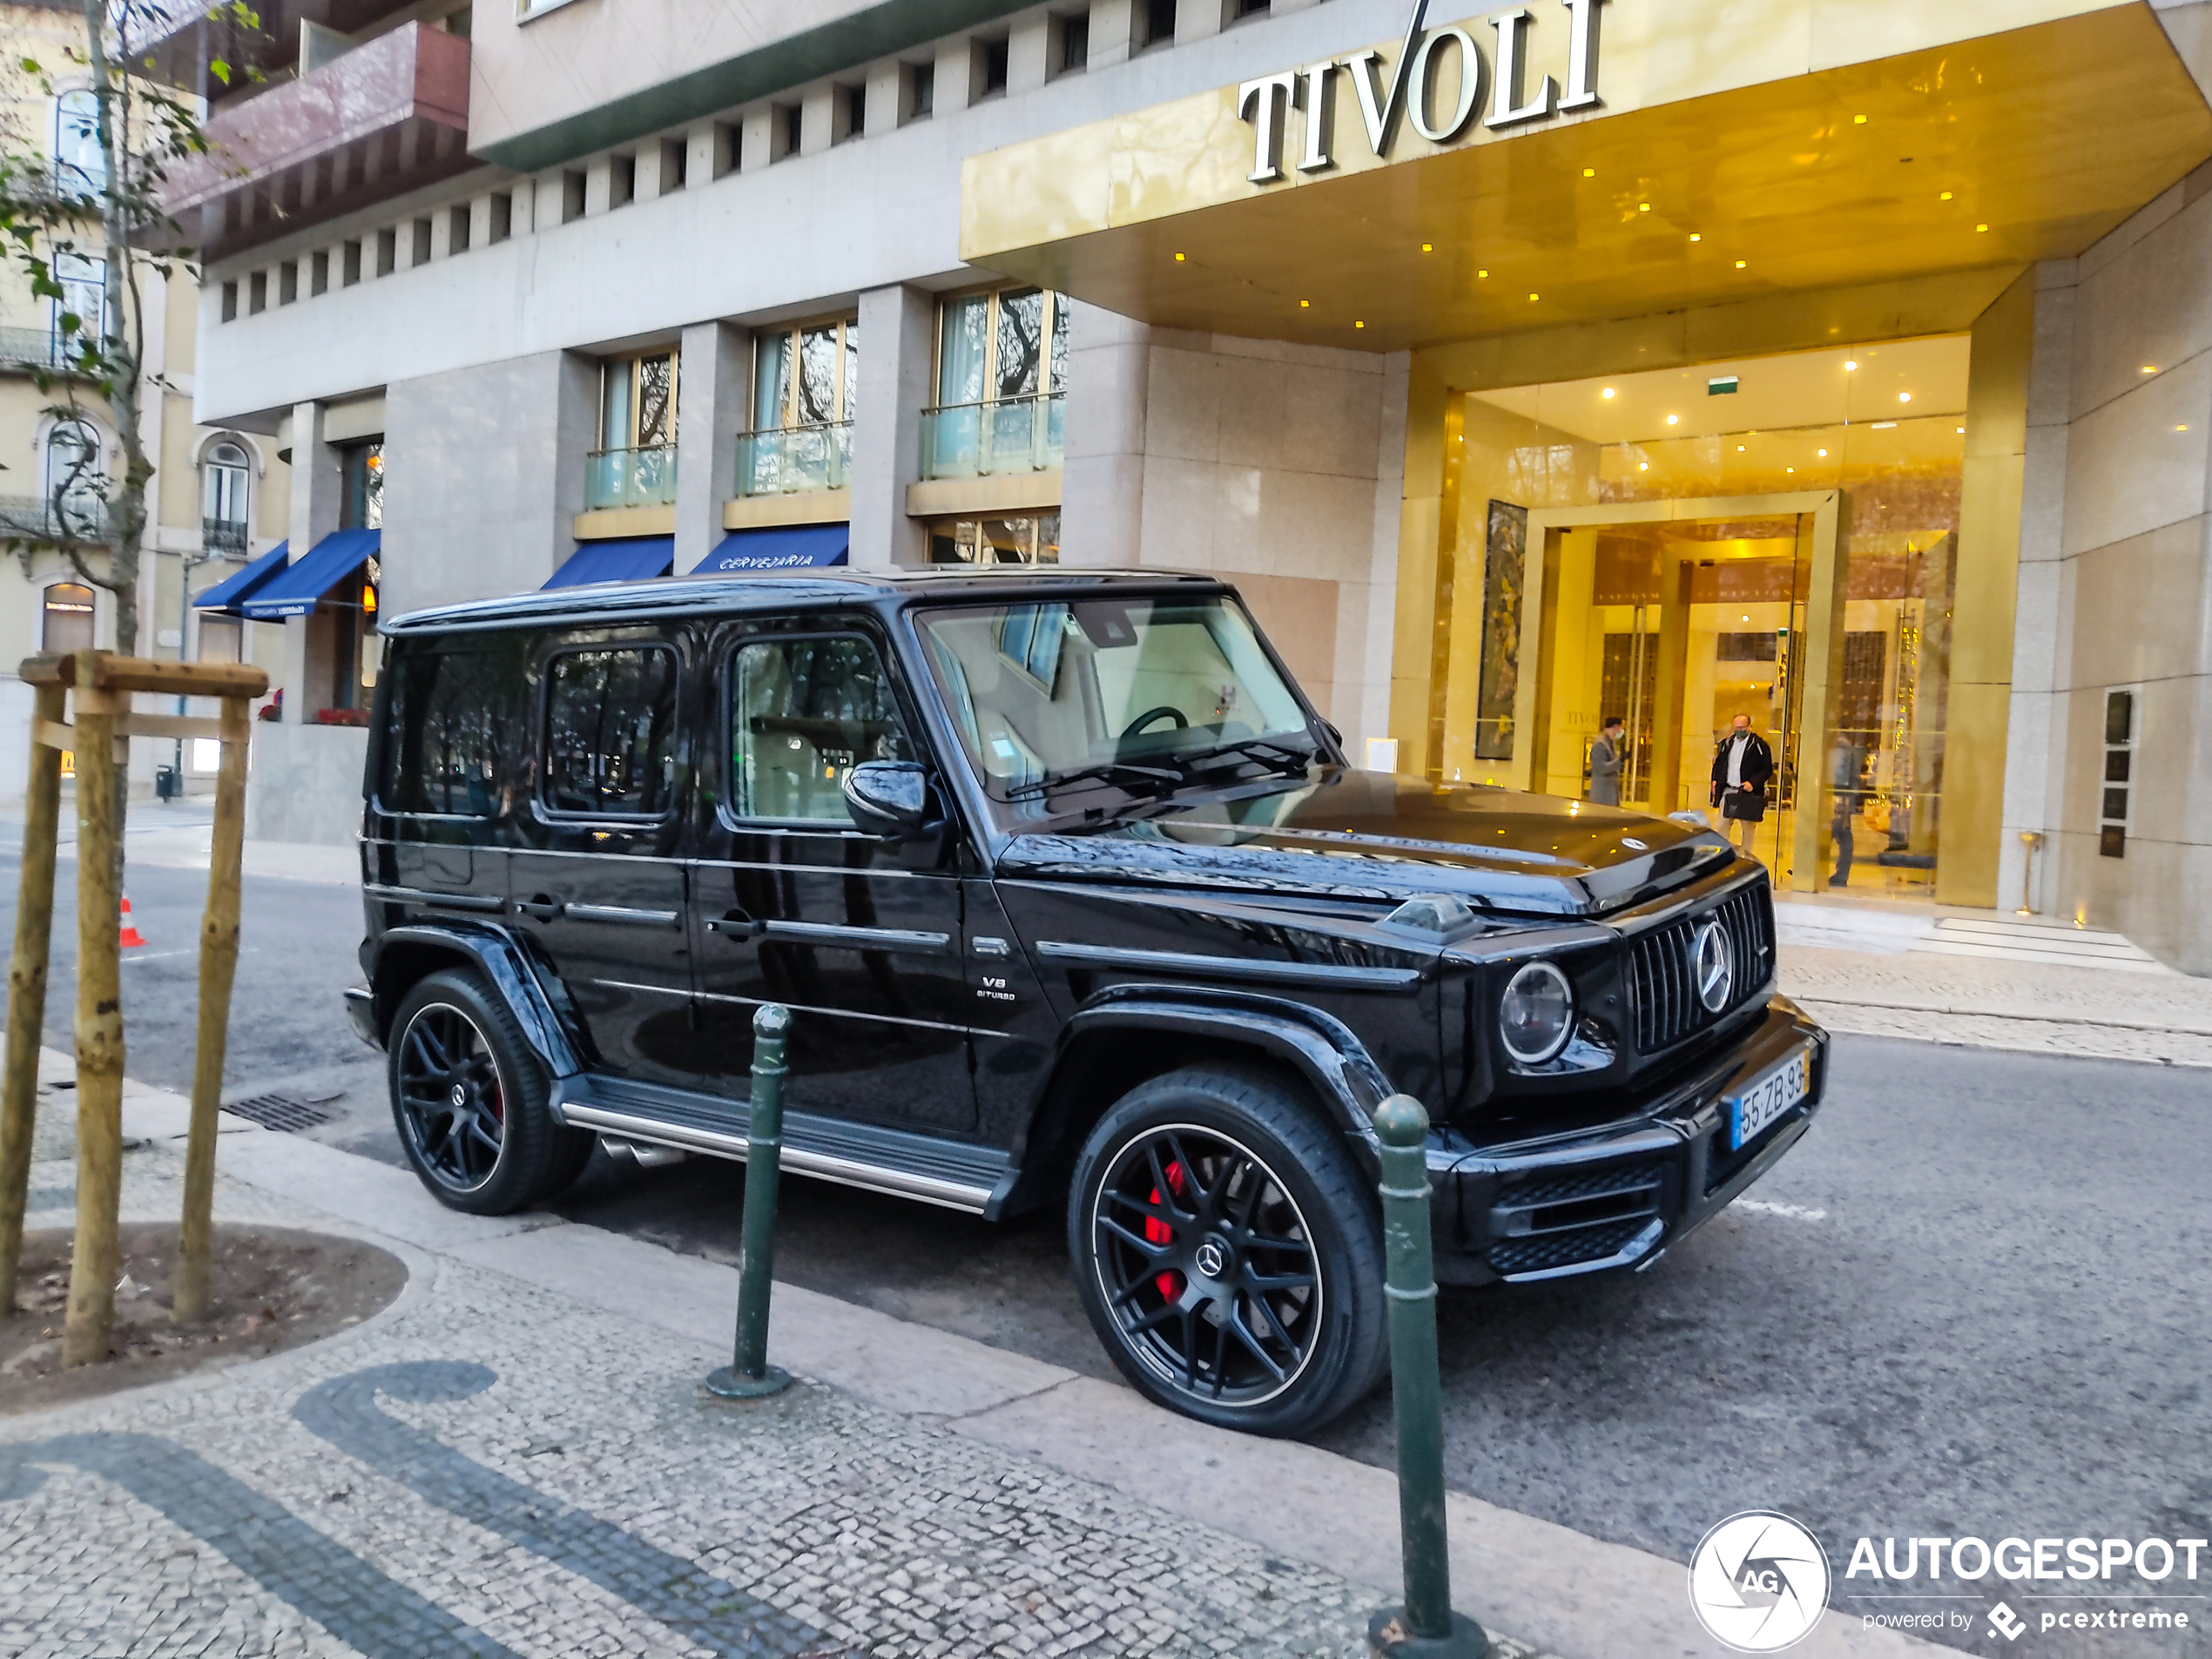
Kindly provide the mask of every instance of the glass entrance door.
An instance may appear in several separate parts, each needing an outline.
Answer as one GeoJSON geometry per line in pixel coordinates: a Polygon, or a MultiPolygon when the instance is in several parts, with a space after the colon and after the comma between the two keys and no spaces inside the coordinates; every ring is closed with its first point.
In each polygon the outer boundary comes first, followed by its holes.
{"type": "Polygon", "coordinates": [[[1718,824],[1710,793],[1714,757],[1738,714],[1766,741],[1777,760],[1754,847],[1780,878],[1790,867],[1802,764],[1803,670],[1810,582],[1811,515],[1784,514],[1753,518],[1667,520],[1580,525],[1556,531],[1547,556],[1541,724],[1548,738],[1540,789],[1572,797],[1588,796],[1590,751],[1608,718],[1623,721],[1622,805],[1654,813],[1699,811],[1718,824]]]}

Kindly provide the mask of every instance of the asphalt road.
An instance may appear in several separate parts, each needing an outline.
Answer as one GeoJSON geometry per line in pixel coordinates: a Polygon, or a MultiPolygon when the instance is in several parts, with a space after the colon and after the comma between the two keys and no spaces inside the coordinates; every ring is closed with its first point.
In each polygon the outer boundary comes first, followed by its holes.
{"type": "MultiPolygon", "coordinates": [[[[1684,1561],[1710,1526],[1743,1508],[1776,1508],[1811,1526],[1837,1564],[1838,1604],[1858,1612],[1954,1607],[1972,1614],[1971,1629],[1941,1638],[1973,1651],[2012,1651],[1980,1620],[2001,1593],[2025,1615],[2081,1606],[2018,1592],[2079,1593],[2079,1583],[1872,1586],[1839,1576],[1857,1537],[2212,1537],[2212,1393],[2208,1393],[2206,1190],[2212,1186],[2212,1080],[2202,1071],[1841,1037],[1831,1098],[1813,1130],[1750,1197],[1642,1276],[1514,1291],[1444,1292],[1441,1311],[1448,1480],[1461,1491],[1599,1536],[1684,1561]],[[1952,1603],[1876,1600],[1883,1588],[1956,1592],[1952,1603]]],[[[785,1183],[779,1275],[828,1293],[1102,1376],[1112,1375],[1069,1287],[1062,1224],[1050,1215],[995,1227],[953,1212],[796,1178],[785,1183]]],[[[347,888],[249,881],[228,1093],[338,1094],[317,1136],[397,1163],[377,1057],[351,1036],[337,995],[354,978],[360,900],[347,888]]],[[[171,1088],[189,1082],[199,874],[144,869],[130,883],[147,948],[125,971],[132,1074],[171,1088]]],[[[735,1259],[743,1167],[698,1160],[651,1172],[597,1158],[560,1212],[711,1258],[735,1259]]],[[[1318,1437],[1329,1448],[1379,1465],[1393,1456],[1386,1392],[1318,1437]]],[[[2196,1632],[2183,1638],[2040,1636],[2035,1654],[2206,1652],[2196,1632]]],[[[67,1042],[72,932],[58,924],[48,1041],[67,1042]]],[[[2212,1601],[2167,1601],[2199,1624],[2212,1620],[2212,1601]]],[[[2168,1581],[2175,1595],[2212,1594],[2212,1556],[2200,1584],[2168,1581]]],[[[15,886],[13,859],[0,864],[9,927],[15,886]]]]}

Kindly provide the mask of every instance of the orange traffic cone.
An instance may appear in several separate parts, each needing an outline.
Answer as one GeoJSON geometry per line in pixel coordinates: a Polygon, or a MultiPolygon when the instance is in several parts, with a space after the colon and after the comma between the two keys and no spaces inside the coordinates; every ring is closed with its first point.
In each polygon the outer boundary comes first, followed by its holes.
{"type": "Polygon", "coordinates": [[[144,948],[147,942],[137,929],[132,921],[131,902],[126,895],[121,899],[119,948],[144,948]]]}

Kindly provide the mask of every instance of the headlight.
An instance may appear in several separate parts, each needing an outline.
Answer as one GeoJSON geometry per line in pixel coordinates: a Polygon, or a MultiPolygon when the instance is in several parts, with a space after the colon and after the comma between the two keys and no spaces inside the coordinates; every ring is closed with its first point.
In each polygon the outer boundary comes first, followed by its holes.
{"type": "Polygon", "coordinates": [[[1575,1008],[1572,988],[1564,973],[1547,961],[1526,964],[1513,976],[1507,988],[1500,1008],[1500,1035],[1505,1049],[1514,1060],[1524,1065],[1537,1065],[1553,1059],[1565,1048],[1572,1034],[1575,1008]]]}

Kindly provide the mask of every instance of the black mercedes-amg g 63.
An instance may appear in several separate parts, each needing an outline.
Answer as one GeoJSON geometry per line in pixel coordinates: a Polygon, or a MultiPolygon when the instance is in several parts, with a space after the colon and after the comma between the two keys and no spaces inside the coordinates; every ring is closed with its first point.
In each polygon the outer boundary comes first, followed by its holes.
{"type": "Polygon", "coordinates": [[[993,1217],[1063,1203],[1079,1292],[1103,1344],[1138,1389],[1191,1416],[1271,1433],[1313,1428],[1373,1386],[1386,1364],[1372,1108],[1400,1089],[1428,1108],[1438,1272],[1448,1283],[1522,1282],[1648,1265],[1756,1179],[1806,1130],[1824,1086],[1827,1036],[1775,990],[1775,927],[1765,873],[1699,825],[1488,787],[1444,786],[1354,769],[1230,588],[1211,578],[1022,570],[688,578],[566,590],[455,606],[391,621],[364,794],[365,983],[350,998],[360,1032],[385,1049],[397,1133],[426,1187],[457,1210],[502,1213],[549,1197],[577,1175],[599,1139],[738,1158],[745,1150],[752,1015],[768,1001],[792,1010],[785,1168],[993,1217]]]}

